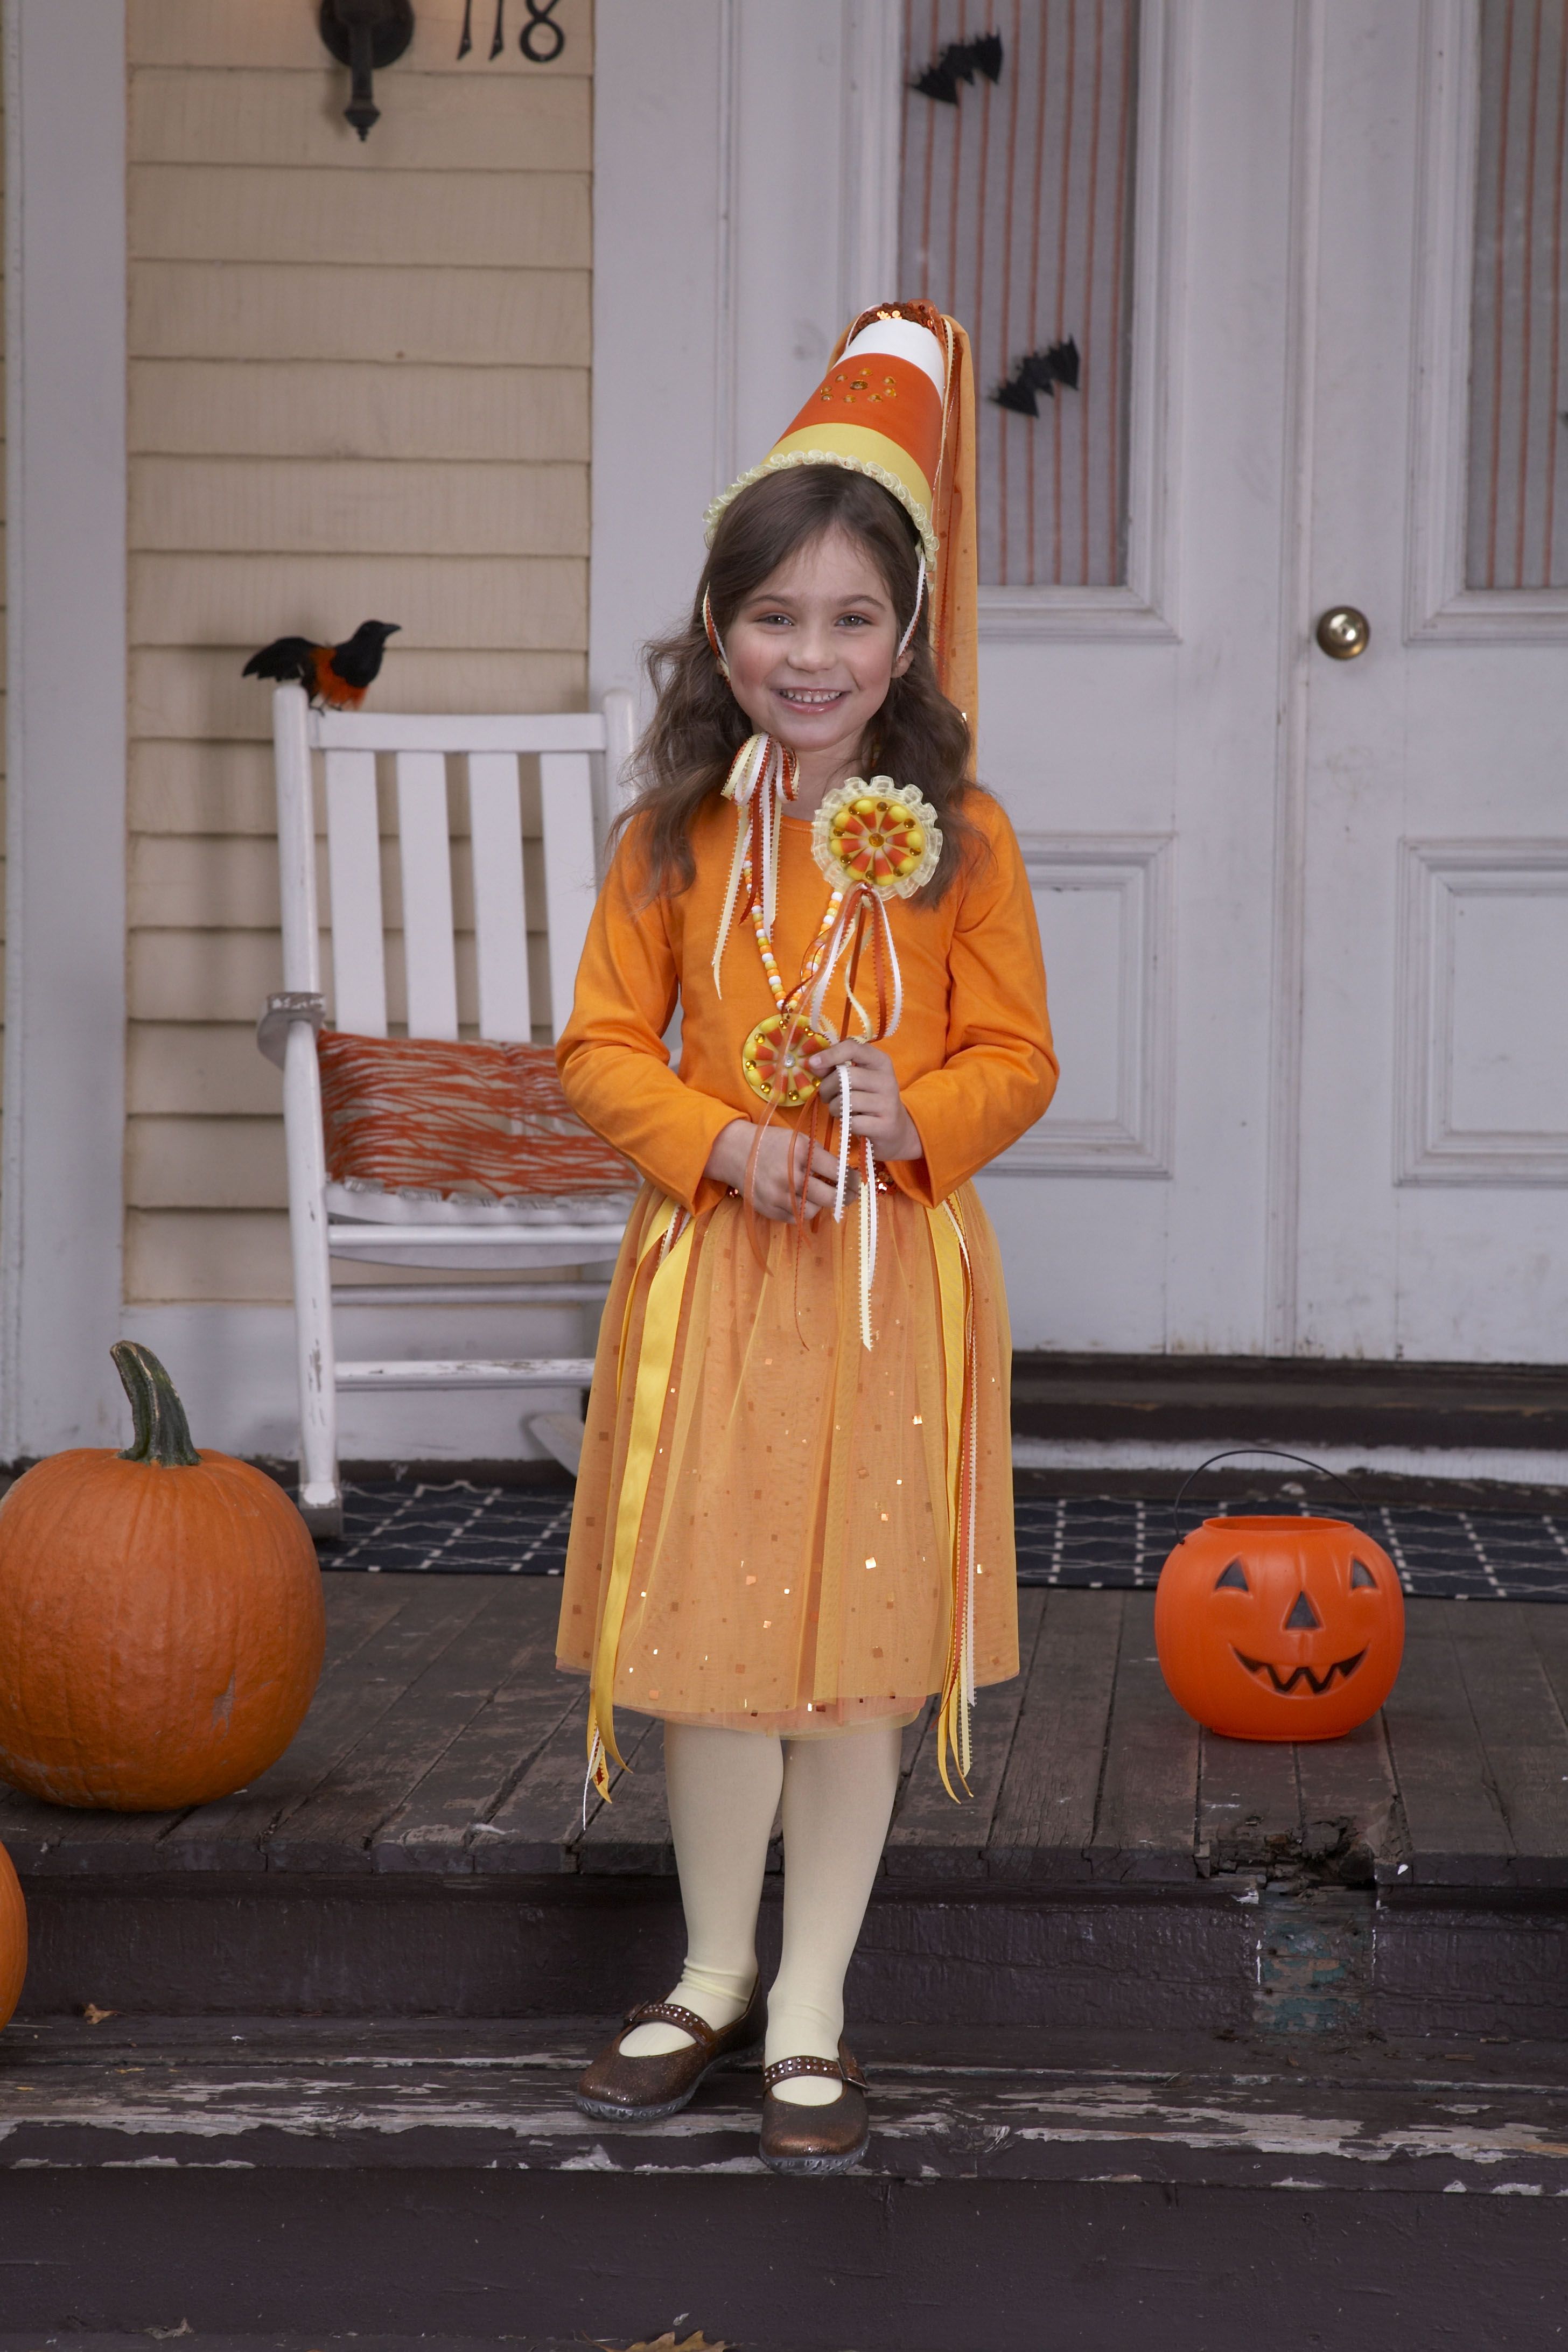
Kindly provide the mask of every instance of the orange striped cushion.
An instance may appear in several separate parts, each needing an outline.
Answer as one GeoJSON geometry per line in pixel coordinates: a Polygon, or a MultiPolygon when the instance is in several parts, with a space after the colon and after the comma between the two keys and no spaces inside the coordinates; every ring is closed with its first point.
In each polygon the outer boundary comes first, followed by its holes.
{"type": "Polygon", "coordinates": [[[623,1192],[638,1182],[637,1171],[572,1112],[562,1091],[552,1048],[521,1044],[370,1037],[327,1030],[318,1039],[328,1176],[332,1181],[368,1181],[395,1189],[416,1188],[494,1196],[623,1192]]]}

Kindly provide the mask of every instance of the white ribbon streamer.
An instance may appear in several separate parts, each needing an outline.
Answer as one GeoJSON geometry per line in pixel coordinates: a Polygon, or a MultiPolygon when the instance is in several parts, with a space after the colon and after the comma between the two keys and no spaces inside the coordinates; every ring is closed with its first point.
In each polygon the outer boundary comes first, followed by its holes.
{"type": "Polygon", "coordinates": [[[760,835],[758,849],[764,926],[771,935],[775,910],[779,842],[784,801],[793,796],[793,763],[771,736],[759,732],[750,737],[734,759],[722,793],[737,803],[736,838],[711,965],[716,993],[721,998],[721,959],[732,923],[754,822],[760,835]]]}
{"type": "MultiPolygon", "coordinates": [[[[812,1027],[822,1032],[826,995],[836,968],[846,952],[862,904],[868,899],[880,923],[891,981],[893,1000],[890,1017],[880,1036],[890,1037],[900,1024],[902,1007],[901,974],[887,906],[879,892],[850,892],[847,894],[831,934],[811,996],[808,1015],[812,1027]]],[[[870,1024],[863,1007],[851,996],[850,1001],[861,1020],[868,1042],[870,1024]]]]}

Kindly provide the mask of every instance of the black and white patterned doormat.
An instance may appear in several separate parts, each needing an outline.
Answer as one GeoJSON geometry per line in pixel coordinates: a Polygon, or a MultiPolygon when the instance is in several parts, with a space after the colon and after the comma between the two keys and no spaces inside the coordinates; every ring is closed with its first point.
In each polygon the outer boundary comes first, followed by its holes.
{"type": "MultiPolygon", "coordinates": [[[[571,1517],[571,1496],[456,1482],[346,1487],[344,1540],[321,1554],[326,1568],[362,1571],[560,1575],[571,1517]]],[[[1354,1517],[1394,1559],[1406,1593],[1416,1597],[1568,1601],[1568,1514],[1521,1509],[1502,1511],[1369,1505],[1354,1517]]],[[[1169,1505],[1109,1497],[1023,1498],[1016,1505],[1019,1581],[1032,1585],[1084,1589],[1152,1589],[1175,1537],[1169,1505]]],[[[1257,1503],[1228,1507],[1256,1512],[1257,1503]]]]}

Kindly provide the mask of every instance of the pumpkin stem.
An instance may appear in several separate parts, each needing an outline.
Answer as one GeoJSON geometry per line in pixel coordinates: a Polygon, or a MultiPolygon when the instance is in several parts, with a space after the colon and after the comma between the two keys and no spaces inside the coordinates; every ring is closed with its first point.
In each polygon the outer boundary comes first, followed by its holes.
{"type": "Polygon", "coordinates": [[[118,1456],[123,1460],[153,1462],[162,1466],[200,1466],[201,1457],[192,1441],[185,1411],[163,1366],[149,1349],[140,1343],[120,1340],[111,1347],[111,1356],[132,1407],[134,1423],[133,1443],[118,1456]]]}

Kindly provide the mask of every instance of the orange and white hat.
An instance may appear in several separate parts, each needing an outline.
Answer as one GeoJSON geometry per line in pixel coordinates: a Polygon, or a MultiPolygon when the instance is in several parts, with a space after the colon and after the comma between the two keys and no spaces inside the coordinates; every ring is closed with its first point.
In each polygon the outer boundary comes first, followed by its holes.
{"type": "Polygon", "coordinates": [[[710,541],[722,512],[742,491],[773,470],[808,465],[834,465],[867,475],[897,499],[914,523],[931,577],[930,605],[933,650],[942,688],[974,726],[976,708],[976,549],[973,371],[965,331],[926,301],[884,303],[858,314],[836,349],[826,377],[763,462],[746,472],[709,507],[705,522],[710,541]]]}

